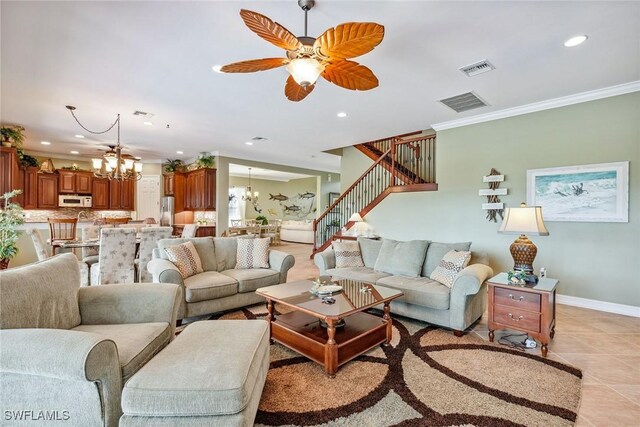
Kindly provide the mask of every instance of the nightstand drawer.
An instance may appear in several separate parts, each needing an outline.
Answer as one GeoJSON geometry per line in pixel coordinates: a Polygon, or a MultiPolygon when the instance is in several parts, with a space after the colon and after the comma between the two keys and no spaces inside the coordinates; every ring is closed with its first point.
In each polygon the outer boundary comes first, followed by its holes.
{"type": "Polygon", "coordinates": [[[494,288],[495,296],[495,304],[504,306],[515,307],[513,308],[539,312],[541,311],[541,296],[537,293],[520,291],[516,289],[508,289],[496,287],[494,288]]]}
{"type": "Polygon", "coordinates": [[[521,310],[506,306],[495,305],[493,312],[493,321],[507,326],[511,325],[515,328],[532,332],[540,332],[540,313],[535,313],[528,311],[521,310]]]}

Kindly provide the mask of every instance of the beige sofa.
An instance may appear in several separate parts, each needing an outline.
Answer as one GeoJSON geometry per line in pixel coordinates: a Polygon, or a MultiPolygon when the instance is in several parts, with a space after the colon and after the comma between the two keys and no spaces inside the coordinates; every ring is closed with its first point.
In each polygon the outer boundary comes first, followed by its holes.
{"type": "Polygon", "coordinates": [[[307,220],[286,220],[281,223],[280,238],[283,241],[302,243],[314,243],[313,221],[307,220]]]}
{"type": "Polygon", "coordinates": [[[27,422],[14,420],[19,425],[112,426],[117,426],[121,411],[121,395],[123,384],[174,338],[174,327],[181,294],[177,285],[130,284],[88,287],[80,287],[80,273],[76,257],[72,254],[62,254],[33,264],[0,271],[0,399],[2,403],[3,421],[10,425],[12,420],[6,419],[6,411],[34,410],[27,422]],[[55,416],[63,421],[47,422],[39,416],[55,416]]]}
{"type": "Polygon", "coordinates": [[[255,289],[286,282],[288,272],[295,262],[294,256],[273,249],[269,250],[269,268],[243,269],[236,269],[237,237],[203,237],[183,239],[163,239],[158,241],[158,249],[154,250],[154,258],[148,264],[147,269],[152,273],[154,282],[178,284],[182,289],[184,297],[178,310],[178,319],[181,319],[224,311],[262,302],[263,298],[255,294],[255,289]],[[202,262],[204,272],[184,279],[175,265],[167,259],[165,247],[177,245],[191,240],[202,262]]]}
{"type": "Polygon", "coordinates": [[[486,288],[485,281],[493,275],[493,271],[488,265],[486,255],[472,252],[471,263],[457,275],[451,288],[429,278],[445,254],[451,250],[469,250],[472,242],[452,243],[443,243],[427,241],[398,242],[391,240],[387,240],[386,250],[382,250],[386,239],[378,240],[358,238],[363,260],[365,267],[335,268],[335,253],[331,247],[315,255],[314,262],[319,267],[321,275],[330,275],[336,278],[360,280],[404,291],[404,296],[393,301],[390,311],[397,314],[453,329],[458,336],[473,323],[482,316],[486,308],[486,288]],[[398,243],[406,243],[400,246],[395,251],[392,247],[398,243]],[[405,274],[409,271],[416,274],[405,274]]]}

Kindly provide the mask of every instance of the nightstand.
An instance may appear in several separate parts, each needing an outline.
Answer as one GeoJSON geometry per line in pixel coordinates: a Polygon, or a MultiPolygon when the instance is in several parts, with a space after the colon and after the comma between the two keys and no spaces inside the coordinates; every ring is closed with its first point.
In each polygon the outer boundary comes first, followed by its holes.
{"type": "Polygon", "coordinates": [[[495,330],[506,329],[511,329],[525,332],[542,343],[541,348],[542,356],[547,357],[549,340],[553,338],[555,330],[555,316],[556,288],[559,280],[546,278],[540,278],[538,283],[534,286],[522,285],[513,285],[508,282],[507,273],[500,273],[487,281],[489,298],[488,309],[489,316],[488,320],[489,340],[493,343],[495,330]]]}

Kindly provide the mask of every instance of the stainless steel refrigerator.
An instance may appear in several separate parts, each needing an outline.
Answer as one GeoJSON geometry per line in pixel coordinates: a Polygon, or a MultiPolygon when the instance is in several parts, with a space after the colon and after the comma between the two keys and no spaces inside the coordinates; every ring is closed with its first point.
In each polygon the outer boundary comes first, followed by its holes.
{"type": "Polygon", "coordinates": [[[162,197],[160,207],[160,226],[174,226],[174,217],[175,201],[173,196],[166,196],[162,197]]]}

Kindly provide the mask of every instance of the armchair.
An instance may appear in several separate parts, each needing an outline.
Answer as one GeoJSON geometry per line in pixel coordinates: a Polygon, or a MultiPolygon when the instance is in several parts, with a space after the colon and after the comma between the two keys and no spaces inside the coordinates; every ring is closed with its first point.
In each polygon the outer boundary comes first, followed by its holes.
{"type": "Polygon", "coordinates": [[[0,380],[3,385],[0,392],[3,414],[7,411],[33,410],[33,420],[40,410],[46,415],[53,413],[65,420],[65,425],[82,426],[117,426],[121,411],[121,393],[124,382],[173,339],[176,314],[181,297],[179,288],[175,285],[133,284],[80,288],[80,274],[76,257],[71,254],[62,254],[31,265],[0,271],[0,380]]]}

